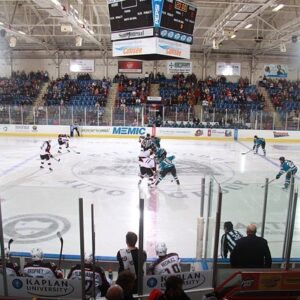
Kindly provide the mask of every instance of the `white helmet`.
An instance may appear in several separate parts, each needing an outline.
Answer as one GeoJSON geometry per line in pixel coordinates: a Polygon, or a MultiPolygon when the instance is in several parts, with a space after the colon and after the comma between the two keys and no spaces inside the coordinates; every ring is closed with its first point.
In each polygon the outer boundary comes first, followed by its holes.
{"type": "Polygon", "coordinates": [[[84,259],[85,263],[89,264],[93,263],[93,255],[91,251],[89,251],[85,253],[84,259]]]}
{"type": "Polygon", "coordinates": [[[157,243],[156,246],[156,248],[155,248],[157,256],[165,256],[167,253],[167,248],[165,243],[157,243]]]}
{"type": "Polygon", "coordinates": [[[31,251],[31,255],[32,261],[39,261],[43,259],[43,251],[39,248],[33,248],[31,251]]]}

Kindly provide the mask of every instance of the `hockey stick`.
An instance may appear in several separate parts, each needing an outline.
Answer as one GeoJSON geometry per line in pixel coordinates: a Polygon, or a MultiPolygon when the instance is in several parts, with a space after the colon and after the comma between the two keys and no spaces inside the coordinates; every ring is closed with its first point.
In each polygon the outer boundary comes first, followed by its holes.
{"type": "Polygon", "coordinates": [[[60,269],[62,257],[63,245],[63,239],[60,232],[57,232],[57,235],[60,240],[61,245],[60,250],[59,260],[58,265],[58,269],[60,269]]]}
{"type": "Polygon", "coordinates": [[[66,148],[69,149],[73,152],[77,154],[80,154],[80,152],[76,151],[71,148],[66,148]]]}
{"type": "MultiPolygon", "coordinates": [[[[277,179],[276,178],[272,179],[272,180],[268,182],[268,185],[277,179]]],[[[266,186],[266,185],[262,185],[261,188],[267,187],[266,186]]]]}
{"type": "Polygon", "coordinates": [[[10,250],[11,244],[12,244],[14,240],[11,238],[8,242],[8,250],[10,250]]]}
{"type": "Polygon", "coordinates": [[[241,153],[243,155],[247,154],[252,151],[254,150],[250,149],[249,151],[241,153]]]}
{"type": "Polygon", "coordinates": [[[51,154],[51,159],[52,157],[55,161],[60,162],[60,159],[58,159],[51,154]]]}

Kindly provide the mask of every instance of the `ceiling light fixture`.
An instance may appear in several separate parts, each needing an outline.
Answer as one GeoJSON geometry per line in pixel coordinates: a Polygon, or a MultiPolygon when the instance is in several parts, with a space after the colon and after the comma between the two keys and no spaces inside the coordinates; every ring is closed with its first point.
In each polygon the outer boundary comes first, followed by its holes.
{"type": "Polygon", "coordinates": [[[22,31],[18,31],[18,33],[21,33],[19,34],[25,35],[26,33],[22,31]]]}
{"type": "Polygon", "coordinates": [[[232,34],[231,37],[231,39],[234,39],[236,36],[236,34],[232,34]]]}
{"type": "Polygon", "coordinates": [[[252,27],[253,25],[254,24],[249,24],[245,26],[245,29],[248,29],[252,27]]]}
{"type": "Polygon", "coordinates": [[[286,45],[284,42],[281,42],[280,47],[280,52],[284,52],[283,53],[287,52],[286,45]]]}
{"type": "Polygon", "coordinates": [[[62,4],[57,0],[51,0],[54,4],[60,6],[62,4]]]}
{"type": "Polygon", "coordinates": [[[278,5],[274,8],[272,10],[273,12],[277,12],[283,8],[284,6],[284,4],[280,4],[278,5]]]}
{"type": "Polygon", "coordinates": [[[2,22],[0,22],[0,25],[4,25],[4,23],[2,22]]]}

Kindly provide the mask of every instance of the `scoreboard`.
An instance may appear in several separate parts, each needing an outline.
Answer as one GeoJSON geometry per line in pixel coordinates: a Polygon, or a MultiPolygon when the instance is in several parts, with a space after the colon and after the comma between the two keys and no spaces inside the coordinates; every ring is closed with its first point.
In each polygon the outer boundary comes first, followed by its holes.
{"type": "Polygon", "coordinates": [[[190,44],[192,43],[192,38],[197,12],[197,8],[181,0],[107,0],[109,9],[110,21],[112,35],[117,32],[120,32],[119,36],[122,40],[122,36],[127,37],[136,38],[140,36],[137,34],[130,35],[130,32],[124,35],[121,34],[122,32],[138,30],[149,28],[154,28],[153,35],[190,44]]]}
{"type": "Polygon", "coordinates": [[[160,26],[169,29],[177,31],[183,33],[191,35],[193,34],[197,10],[196,8],[184,2],[176,0],[175,1],[171,0],[165,0],[163,4],[160,26]]]}
{"type": "Polygon", "coordinates": [[[111,30],[113,32],[135,29],[140,28],[152,27],[153,25],[152,4],[152,0],[122,0],[124,1],[119,1],[109,4],[109,11],[111,30]]]}

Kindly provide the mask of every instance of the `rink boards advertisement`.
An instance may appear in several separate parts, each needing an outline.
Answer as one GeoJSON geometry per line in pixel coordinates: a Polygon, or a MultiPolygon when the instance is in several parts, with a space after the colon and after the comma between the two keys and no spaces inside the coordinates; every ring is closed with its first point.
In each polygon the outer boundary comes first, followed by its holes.
{"type": "MultiPolygon", "coordinates": [[[[8,296],[13,297],[27,297],[31,298],[40,297],[44,297],[56,299],[58,298],[69,299],[81,299],[81,282],[78,280],[52,279],[29,278],[19,277],[7,277],[8,291],[8,296]]],[[[2,274],[0,277],[0,294],[4,295],[3,283],[2,274]]]]}
{"type": "MultiPolygon", "coordinates": [[[[210,128],[195,128],[161,127],[129,126],[79,126],[79,132],[82,137],[115,138],[134,138],[148,134],[155,135],[167,139],[182,139],[199,140],[203,139],[210,140],[223,140],[234,141],[234,129],[210,128]]],[[[18,136],[55,137],[59,134],[65,134],[70,135],[70,126],[39,125],[1,124],[0,127],[0,136],[18,136]]],[[[300,132],[298,131],[270,130],[237,130],[238,141],[252,141],[255,134],[265,139],[270,142],[300,142],[300,132]]]]}

